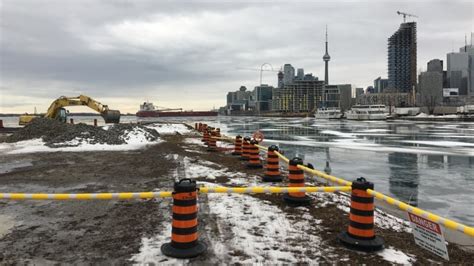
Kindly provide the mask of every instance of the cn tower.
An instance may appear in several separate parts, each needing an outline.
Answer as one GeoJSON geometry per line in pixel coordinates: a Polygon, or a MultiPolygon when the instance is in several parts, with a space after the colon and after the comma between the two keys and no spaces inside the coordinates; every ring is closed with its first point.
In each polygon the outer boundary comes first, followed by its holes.
{"type": "Polygon", "coordinates": [[[325,85],[328,85],[328,63],[330,60],[330,55],[328,53],[328,39],[327,28],[327,24],[326,27],[326,38],[325,47],[326,51],[324,57],[323,55],[323,59],[325,62],[325,77],[324,81],[325,85]]]}

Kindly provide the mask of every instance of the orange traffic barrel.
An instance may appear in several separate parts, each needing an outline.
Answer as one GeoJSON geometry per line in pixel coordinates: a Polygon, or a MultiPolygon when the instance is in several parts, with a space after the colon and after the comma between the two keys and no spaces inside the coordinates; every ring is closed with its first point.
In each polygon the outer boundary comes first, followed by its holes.
{"type": "Polygon", "coordinates": [[[258,141],[257,141],[253,139],[250,141],[250,145],[248,149],[249,151],[249,160],[247,166],[249,168],[262,168],[262,165],[260,159],[259,152],[259,148],[255,145],[258,144],[258,141]]]}
{"type": "Polygon", "coordinates": [[[206,145],[208,143],[210,135],[209,130],[207,127],[206,129],[204,129],[202,140],[202,143],[203,141],[206,145]]]}
{"type": "Polygon", "coordinates": [[[235,137],[234,150],[232,153],[232,155],[241,155],[242,153],[242,137],[239,135],[238,135],[235,137]]]}
{"type": "Polygon", "coordinates": [[[208,139],[207,146],[207,151],[213,152],[217,151],[217,147],[216,140],[217,140],[216,133],[218,133],[214,130],[212,130],[208,139]]]}
{"type": "Polygon", "coordinates": [[[275,145],[271,145],[268,149],[267,153],[266,168],[265,174],[263,178],[264,183],[265,182],[281,182],[282,180],[279,167],[279,159],[276,153],[274,152],[279,150],[277,146],[275,145]]]}
{"type": "MultiPolygon", "coordinates": [[[[305,179],[303,170],[297,167],[299,165],[303,165],[303,159],[296,157],[289,161],[289,165],[288,169],[289,173],[288,178],[289,182],[288,187],[305,187],[305,179]]],[[[283,195],[283,199],[289,204],[295,206],[310,205],[311,199],[307,196],[305,192],[291,192],[283,195]]]]}
{"type": "Polygon", "coordinates": [[[250,137],[247,136],[243,138],[242,153],[240,159],[241,160],[248,161],[249,159],[249,153],[250,139],[251,141],[250,137]]]}
{"type": "Polygon", "coordinates": [[[206,245],[198,240],[198,221],[197,216],[198,212],[197,201],[197,192],[196,181],[189,179],[183,179],[174,184],[172,215],[172,223],[171,242],[161,246],[161,252],[167,256],[178,258],[191,258],[199,255],[206,251],[207,247],[206,245]]]}
{"type": "Polygon", "coordinates": [[[370,195],[365,191],[368,189],[374,189],[374,184],[361,177],[354,181],[352,184],[351,203],[349,217],[349,225],[347,231],[340,234],[339,239],[343,244],[352,249],[363,251],[376,251],[384,248],[384,240],[380,237],[375,235],[374,226],[374,197],[370,195]]]}

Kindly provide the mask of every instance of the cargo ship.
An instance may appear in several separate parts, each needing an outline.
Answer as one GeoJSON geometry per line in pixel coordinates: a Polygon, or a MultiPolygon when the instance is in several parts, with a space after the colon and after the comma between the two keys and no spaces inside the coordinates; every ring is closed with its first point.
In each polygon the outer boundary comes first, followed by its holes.
{"type": "Polygon", "coordinates": [[[145,102],[140,105],[140,109],[136,114],[137,117],[171,117],[194,116],[217,116],[219,112],[215,111],[185,111],[181,108],[168,108],[158,109],[150,102],[145,102]]]}

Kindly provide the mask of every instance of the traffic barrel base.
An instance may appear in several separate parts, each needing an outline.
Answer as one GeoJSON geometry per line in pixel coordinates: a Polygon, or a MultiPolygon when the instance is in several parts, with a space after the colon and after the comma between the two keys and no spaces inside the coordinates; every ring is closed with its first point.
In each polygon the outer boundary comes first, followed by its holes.
{"type": "Polygon", "coordinates": [[[281,176],[282,175],[264,175],[262,179],[263,182],[282,182],[283,180],[281,176]]]}
{"type": "Polygon", "coordinates": [[[349,217],[349,225],[346,231],[340,234],[339,237],[340,242],[351,249],[368,252],[380,250],[384,248],[384,240],[380,237],[375,235],[374,224],[374,196],[367,193],[367,189],[374,189],[374,184],[362,177],[352,182],[351,203],[349,217]]]}
{"type": "Polygon", "coordinates": [[[199,241],[198,241],[195,246],[187,249],[183,249],[172,247],[171,243],[167,243],[161,246],[161,250],[163,254],[170,257],[179,258],[193,258],[198,256],[203,253],[207,250],[207,246],[203,243],[199,241]]]}
{"type": "Polygon", "coordinates": [[[291,206],[307,206],[311,204],[311,199],[310,197],[306,195],[303,197],[293,197],[287,193],[283,195],[283,198],[286,203],[291,206]]]}
{"type": "Polygon", "coordinates": [[[384,248],[384,241],[381,237],[377,236],[374,237],[376,238],[370,239],[359,239],[352,236],[347,232],[344,232],[339,235],[339,240],[347,247],[354,250],[370,252],[380,250],[384,248]]]}

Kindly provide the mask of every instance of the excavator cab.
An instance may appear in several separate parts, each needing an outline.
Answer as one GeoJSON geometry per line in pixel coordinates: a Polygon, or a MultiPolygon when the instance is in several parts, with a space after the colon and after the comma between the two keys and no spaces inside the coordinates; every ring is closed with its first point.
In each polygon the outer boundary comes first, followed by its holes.
{"type": "Polygon", "coordinates": [[[68,113],[65,108],[60,108],[58,111],[58,113],[55,119],[61,122],[66,123],[67,121],[67,113],[68,113]]]}

